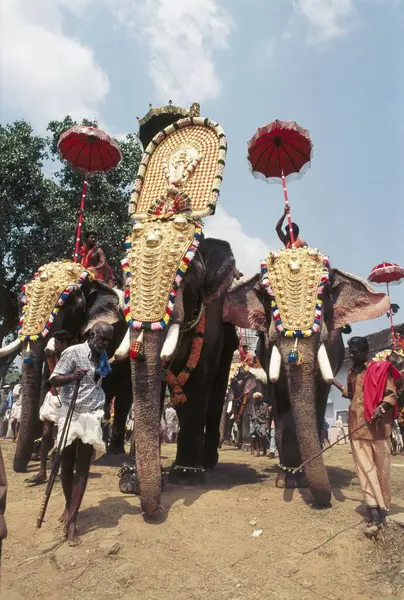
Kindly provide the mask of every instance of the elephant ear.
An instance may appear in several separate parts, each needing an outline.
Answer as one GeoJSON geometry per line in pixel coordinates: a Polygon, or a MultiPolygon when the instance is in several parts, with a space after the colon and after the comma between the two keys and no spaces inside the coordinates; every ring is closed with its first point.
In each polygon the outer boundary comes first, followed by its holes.
{"type": "Polygon", "coordinates": [[[338,269],[332,269],[330,276],[331,296],[333,303],[333,318],[332,327],[336,329],[344,327],[348,323],[353,323],[359,321],[372,319],[380,316],[386,313],[390,305],[388,296],[383,293],[377,293],[365,280],[338,269]]]}
{"type": "Polygon", "coordinates": [[[122,319],[122,314],[120,306],[121,299],[114,289],[98,281],[93,281],[90,285],[90,290],[87,297],[87,319],[82,332],[85,333],[97,322],[104,321],[112,325],[118,322],[122,319]]]}
{"type": "Polygon", "coordinates": [[[250,328],[260,331],[266,331],[268,327],[263,301],[263,292],[259,285],[260,275],[258,274],[248,279],[239,281],[231,287],[226,295],[223,308],[223,320],[228,321],[241,328],[246,329],[250,328]]]}
{"type": "Polygon", "coordinates": [[[208,304],[214,300],[223,296],[228,288],[230,287],[237,272],[234,256],[230,244],[226,241],[213,238],[203,238],[199,247],[199,252],[204,262],[205,270],[202,288],[202,297],[204,304],[208,304]]]}

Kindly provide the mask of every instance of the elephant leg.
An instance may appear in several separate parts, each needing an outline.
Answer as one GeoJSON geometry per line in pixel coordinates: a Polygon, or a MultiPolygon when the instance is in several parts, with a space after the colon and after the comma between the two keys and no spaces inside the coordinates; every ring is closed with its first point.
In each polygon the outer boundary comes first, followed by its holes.
{"type": "Polygon", "coordinates": [[[223,406],[227,387],[230,368],[233,355],[235,349],[233,332],[234,328],[231,324],[224,324],[224,332],[225,338],[220,362],[214,382],[210,393],[206,419],[206,423],[204,447],[204,456],[203,461],[205,469],[211,469],[215,467],[219,459],[218,449],[220,441],[220,426],[223,410],[223,406]],[[231,330],[227,333],[226,326],[230,326],[231,330]]]}
{"type": "Polygon", "coordinates": [[[109,444],[109,450],[114,453],[125,453],[125,429],[127,416],[131,407],[132,400],[131,393],[121,393],[121,392],[115,396],[114,413],[114,418],[111,430],[111,434],[109,444]]]}
{"type": "Polygon", "coordinates": [[[280,426],[276,432],[276,441],[279,452],[280,463],[282,470],[278,475],[276,479],[276,487],[283,488],[291,488],[308,487],[308,483],[303,473],[292,474],[292,470],[300,465],[302,462],[298,444],[295,426],[291,410],[280,414],[280,426]]]}
{"type": "Polygon", "coordinates": [[[191,401],[188,397],[188,402],[178,407],[177,412],[179,418],[180,428],[177,440],[177,453],[175,461],[170,471],[169,480],[171,483],[182,484],[196,484],[205,483],[205,470],[203,466],[204,448],[205,400],[204,396],[207,390],[201,389],[193,395],[191,401]]]}
{"type": "Polygon", "coordinates": [[[242,415],[238,423],[237,430],[237,440],[236,445],[237,449],[241,449],[243,445],[243,417],[242,415]]]}
{"type": "MultiPolygon", "coordinates": [[[[14,471],[19,472],[24,472],[32,455],[35,437],[37,423],[40,423],[39,418],[39,402],[41,391],[41,382],[44,352],[44,340],[39,340],[31,344],[31,362],[22,364],[22,392],[21,423],[13,464],[14,471]]],[[[23,361],[25,357],[27,350],[25,346],[23,353],[23,361]]]]}
{"type": "Polygon", "coordinates": [[[29,478],[26,482],[30,484],[38,484],[45,483],[47,479],[47,461],[48,455],[54,444],[53,435],[54,423],[50,421],[46,420],[43,423],[42,437],[39,454],[40,460],[40,467],[39,472],[35,475],[29,478]]]}

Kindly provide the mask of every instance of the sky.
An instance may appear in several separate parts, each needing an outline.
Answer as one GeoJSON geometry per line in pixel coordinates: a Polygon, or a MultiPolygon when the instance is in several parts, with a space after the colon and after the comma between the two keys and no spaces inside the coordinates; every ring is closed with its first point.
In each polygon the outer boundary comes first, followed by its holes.
{"type": "MultiPolygon", "coordinates": [[[[269,249],[280,247],[274,227],[284,208],[281,185],[269,185],[252,177],[246,160],[247,142],[258,128],[276,119],[296,121],[310,132],[314,148],[311,167],[301,180],[289,183],[289,195],[293,219],[299,223],[303,239],[329,256],[333,266],[366,278],[372,267],[384,260],[404,263],[403,225],[404,219],[404,119],[404,80],[401,73],[404,56],[404,0],[34,0],[1,0],[0,7],[0,117],[3,124],[23,117],[31,122],[37,132],[44,132],[48,121],[66,116],[94,118],[114,137],[138,131],[137,119],[148,111],[149,103],[159,107],[171,99],[175,105],[187,107],[194,101],[201,103],[201,114],[221,123],[228,138],[228,154],[217,214],[205,220],[206,233],[230,241],[240,270],[246,275],[254,275],[269,249]]],[[[354,334],[367,334],[388,326],[386,317],[353,325],[354,334]]],[[[392,288],[392,301],[402,305],[396,322],[404,321],[404,285],[392,288]]]]}

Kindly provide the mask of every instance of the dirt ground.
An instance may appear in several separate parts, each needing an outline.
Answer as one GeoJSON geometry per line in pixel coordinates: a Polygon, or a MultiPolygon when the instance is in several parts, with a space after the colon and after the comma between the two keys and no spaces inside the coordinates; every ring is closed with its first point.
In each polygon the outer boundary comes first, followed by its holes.
{"type": "MultiPolygon", "coordinates": [[[[391,597],[404,599],[404,529],[391,525],[384,540],[376,544],[364,537],[360,505],[360,489],[352,468],[352,458],[346,445],[334,448],[325,454],[333,489],[332,508],[314,510],[309,502],[309,492],[275,489],[276,461],[265,457],[253,458],[250,454],[227,447],[221,450],[219,466],[208,476],[207,485],[194,487],[165,486],[162,502],[166,510],[161,523],[148,524],[142,518],[137,497],[119,493],[117,471],[122,458],[113,457],[93,465],[78,524],[83,543],[78,548],[71,548],[64,542],[58,518],[63,508],[63,496],[60,483],[56,483],[42,530],[34,528],[45,486],[30,488],[23,482],[27,474],[14,474],[11,468],[13,444],[7,441],[2,443],[9,480],[9,492],[6,512],[9,536],[3,547],[2,583],[1,600],[46,600],[99,599],[195,600],[204,599],[251,600],[255,599],[308,600],[320,598],[327,600],[370,600],[391,597]],[[252,537],[254,530],[263,530],[259,537],[252,537]]],[[[395,456],[392,469],[393,506],[396,511],[404,506],[404,456],[395,456]]],[[[164,465],[169,466],[174,456],[174,445],[165,445],[162,449],[164,465]]],[[[37,463],[30,463],[29,472],[37,469],[37,463]]]]}

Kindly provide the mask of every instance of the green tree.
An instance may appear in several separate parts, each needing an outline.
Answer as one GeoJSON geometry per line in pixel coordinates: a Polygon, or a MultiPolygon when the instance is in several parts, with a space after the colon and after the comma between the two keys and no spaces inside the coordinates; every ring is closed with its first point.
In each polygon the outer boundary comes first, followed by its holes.
{"type": "MultiPolygon", "coordinates": [[[[39,267],[46,262],[72,257],[74,248],[75,229],[83,182],[83,175],[74,171],[65,163],[60,161],[57,151],[57,143],[61,133],[77,123],[68,116],[62,121],[53,121],[48,124],[49,136],[35,135],[29,123],[20,120],[0,127],[0,241],[0,346],[4,338],[15,332],[18,324],[18,296],[22,285],[30,280],[39,267]]],[[[101,244],[116,275],[120,276],[120,260],[123,255],[122,243],[130,228],[127,210],[132,183],[136,174],[141,154],[136,135],[128,134],[125,140],[119,141],[122,156],[122,160],[116,169],[106,174],[90,174],[84,221],[84,231],[89,228],[98,231],[101,244]]],[[[83,119],[82,124],[95,124],[83,119]]]]}

